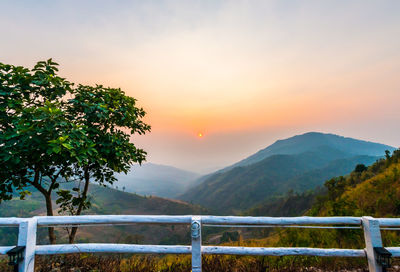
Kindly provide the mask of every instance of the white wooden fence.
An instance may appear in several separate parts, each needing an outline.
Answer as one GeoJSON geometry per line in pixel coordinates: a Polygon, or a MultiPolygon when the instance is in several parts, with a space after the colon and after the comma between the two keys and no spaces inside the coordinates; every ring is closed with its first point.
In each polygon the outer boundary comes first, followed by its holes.
{"type": "MultiPolygon", "coordinates": [[[[378,272],[382,271],[382,267],[378,264],[373,247],[382,247],[381,228],[400,227],[400,218],[344,217],[250,217],[228,216],[194,216],[188,215],[184,216],[124,215],[89,215],[85,216],[41,216],[30,218],[0,218],[0,226],[12,226],[19,227],[18,246],[25,246],[24,258],[18,267],[20,272],[34,272],[34,255],[44,255],[78,253],[134,253],[141,254],[145,253],[158,254],[192,254],[192,272],[201,272],[201,255],[206,254],[282,256],[288,255],[326,256],[343,257],[367,257],[370,271],[378,272]],[[365,249],[334,249],[316,248],[282,247],[278,248],[264,247],[202,246],[201,241],[201,230],[202,226],[227,227],[231,226],[242,227],[323,227],[332,226],[333,228],[347,226],[357,226],[363,229],[365,240],[365,249]],[[128,244],[102,244],[98,243],[74,244],[36,245],[36,231],[38,226],[56,226],[87,225],[134,224],[190,224],[192,240],[191,245],[150,245],[128,244]]],[[[400,247],[387,247],[393,257],[400,257],[400,247]]],[[[15,246],[0,246],[0,254],[5,254],[15,246]]]]}

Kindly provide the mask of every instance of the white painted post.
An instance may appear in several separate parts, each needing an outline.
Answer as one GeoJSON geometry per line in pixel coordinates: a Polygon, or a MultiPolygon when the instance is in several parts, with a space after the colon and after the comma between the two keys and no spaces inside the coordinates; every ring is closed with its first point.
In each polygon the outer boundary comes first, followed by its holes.
{"type": "Polygon", "coordinates": [[[26,219],[26,221],[19,224],[18,246],[25,246],[25,252],[23,261],[19,265],[19,272],[34,272],[34,262],[35,256],[36,240],[37,222],[37,218],[29,218],[31,219],[26,219]]]}
{"type": "Polygon", "coordinates": [[[201,272],[202,270],[202,265],[201,244],[201,217],[199,216],[194,216],[193,218],[192,216],[191,227],[191,232],[192,242],[191,246],[192,260],[192,272],[201,272]]]}
{"type": "Polygon", "coordinates": [[[364,233],[366,248],[366,253],[368,261],[369,271],[372,272],[382,272],[382,268],[377,262],[377,257],[374,251],[373,247],[382,247],[382,242],[380,230],[379,221],[369,216],[362,217],[362,222],[364,233]]]}

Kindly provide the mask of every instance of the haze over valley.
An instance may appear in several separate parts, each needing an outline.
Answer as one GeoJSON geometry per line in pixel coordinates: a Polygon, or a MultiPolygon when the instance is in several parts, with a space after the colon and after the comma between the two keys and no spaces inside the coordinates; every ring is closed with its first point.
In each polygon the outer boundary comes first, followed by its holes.
{"type": "Polygon", "coordinates": [[[284,139],[278,140],[273,144],[238,162],[214,172],[201,176],[197,174],[167,166],[148,164],[134,167],[127,175],[119,174],[117,183],[118,189],[145,195],[152,195],[179,199],[206,207],[213,212],[219,214],[226,214],[239,213],[251,208],[261,202],[286,194],[290,190],[300,193],[323,185],[326,180],[332,177],[345,175],[351,172],[357,164],[363,164],[367,166],[384,157],[386,149],[391,152],[396,148],[387,145],[364,141],[331,134],[312,132],[284,139]]]}

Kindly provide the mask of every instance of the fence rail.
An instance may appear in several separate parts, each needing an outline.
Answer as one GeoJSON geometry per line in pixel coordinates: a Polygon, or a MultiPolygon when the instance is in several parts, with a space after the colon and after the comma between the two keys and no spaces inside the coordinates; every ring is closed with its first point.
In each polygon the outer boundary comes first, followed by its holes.
{"type": "MultiPolygon", "coordinates": [[[[345,217],[256,217],[234,216],[197,216],[187,215],[183,216],[149,215],[88,215],[84,216],[39,216],[31,218],[0,218],[0,226],[8,226],[19,227],[18,246],[25,246],[23,261],[18,265],[18,272],[34,272],[34,255],[44,255],[78,253],[131,253],[142,254],[146,253],[153,254],[192,254],[192,272],[201,272],[201,254],[246,255],[281,256],[292,255],[344,257],[364,257],[368,259],[369,270],[375,272],[382,272],[382,266],[378,262],[374,247],[382,247],[381,227],[400,227],[400,218],[345,217]],[[366,245],[364,249],[336,249],[297,247],[243,247],[221,246],[201,246],[201,233],[202,225],[214,227],[272,227],[321,227],[340,228],[344,226],[352,227],[357,226],[363,230],[366,245]],[[118,225],[116,224],[185,224],[191,226],[191,235],[192,241],[191,245],[155,245],[121,244],[87,243],[75,244],[36,245],[36,231],[38,226],[118,225]]],[[[400,257],[400,247],[388,247],[387,250],[395,257],[400,257]]],[[[15,246],[0,246],[0,254],[5,254],[15,246]]]]}

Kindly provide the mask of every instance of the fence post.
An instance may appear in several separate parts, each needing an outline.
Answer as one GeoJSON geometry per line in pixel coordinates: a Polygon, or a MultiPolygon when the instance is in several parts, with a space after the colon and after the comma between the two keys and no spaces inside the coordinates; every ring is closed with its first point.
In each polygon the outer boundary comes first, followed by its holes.
{"type": "Polygon", "coordinates": [[[34,266],[35,254],[36,242],[37,220],[35,217],[33,218],[26,219],[26,221],[19,224],[18,246],[25,246],[25,250],[24,257],[23,261],[19,264],[18,269],[19,272],[34,272],[34,266]]]}
{"type": "Polygon", "coordinates": [[[377,257],[374,251],[373,247],[382,247],[382,242],[379,221],[369,216],[362,217],[362,222],[366,247],[366,253],[368,261],[369,271],[372,272],[382,272],[382,268],[377,262],[377,257]]]}
{"type": "Polygon", "coordinates": [[[191,234],[192,242],[191,246],[192,260],[192,272],[201,272],[202,270],[202,265],[201,244],[201,217],[199,216],[193,216],[191,222],[191,234]]]}

